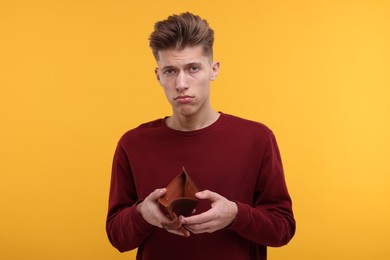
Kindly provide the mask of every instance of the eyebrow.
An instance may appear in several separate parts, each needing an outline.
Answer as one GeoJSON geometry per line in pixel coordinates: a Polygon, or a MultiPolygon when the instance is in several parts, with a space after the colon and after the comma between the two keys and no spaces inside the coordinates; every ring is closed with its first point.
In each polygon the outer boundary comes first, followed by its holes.
{"type": "Polygon", "coordinates": [[[172,66],[168,65],[169,66],[165,66],[160,69],[162,70],[173,69],[176,67],[172,66]]]}
{"type": "MultiPolygon", "coordinates": [[[[184,67],[188,67],[195,66],[202,67],[202,63],[198,62],[191,62],[189,63],[184,65],[184,67]]],[[[162,66],[161,70],[174,69],[178,68],[177,67],[172,65],[168,65],[163,67],[162,66]]]]}

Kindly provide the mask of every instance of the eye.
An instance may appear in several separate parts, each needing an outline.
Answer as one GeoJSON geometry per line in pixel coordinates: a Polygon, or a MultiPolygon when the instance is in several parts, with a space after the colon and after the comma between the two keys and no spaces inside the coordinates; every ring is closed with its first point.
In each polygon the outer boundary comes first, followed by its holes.
{"type": "Polygon", "coordinates": [[[198,67],[200,66],[191,66],[190,68],[190,72],[193,73],[197,72],[197,70],[198,72],[200,68],[198,67]]]}
{"type": "Polygon", "coordinates": [[[167,69],[163,71],[163,74],[168,76],[173,75],[175,71],[172,69],[167,69]]]}

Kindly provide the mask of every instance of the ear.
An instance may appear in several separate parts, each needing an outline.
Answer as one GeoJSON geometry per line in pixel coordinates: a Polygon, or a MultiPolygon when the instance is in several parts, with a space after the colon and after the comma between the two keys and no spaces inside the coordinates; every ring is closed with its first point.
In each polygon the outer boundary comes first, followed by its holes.
{"type": "Polygon", "coordinates": [[[160,80],[159,71],[157,67],[155,69],[155,74],[156,78],[159,82],[161,85],[160,80]]]}
{"type": "Polygon", "coordinates": [[[215,80],[218,75],[219,70],[220,66],[220,63],[217,61],[215,61],[212,65],[212,69],[211,80],[215,80]]]}

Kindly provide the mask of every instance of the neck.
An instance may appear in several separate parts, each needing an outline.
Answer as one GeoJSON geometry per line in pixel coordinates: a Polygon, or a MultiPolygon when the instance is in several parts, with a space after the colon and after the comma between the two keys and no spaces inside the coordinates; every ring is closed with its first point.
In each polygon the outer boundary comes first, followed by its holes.
{"type": "Polygon", "coordinates": [[[173,129],[181,131],[192,131],[201,129],[209,126],[212,124],[219,118],[220,114],[213,110],[208,113],[209,114],[199,116],[197,115],[186,116],[184,115],[177,115],[173,114],[171,117],[167,118],[166,122],[167,126],[173,129]]]}

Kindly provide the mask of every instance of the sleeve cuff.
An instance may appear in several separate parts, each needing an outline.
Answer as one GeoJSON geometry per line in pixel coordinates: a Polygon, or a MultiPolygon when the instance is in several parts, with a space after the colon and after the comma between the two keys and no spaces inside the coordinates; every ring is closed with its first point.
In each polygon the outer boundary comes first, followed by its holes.
{"type": "Polygon", "coordinates": [[[129,213],[133,216],[133,220],[135,225],[139,231],[139,232],[146,233],[151,231],[154,227],[154,226],[148,223],[138,211],[137,209],[137,205],[143,201],[139,201],[133,205],[130,209],[131,212],[129,213]]]}
{"type": "Polygon", "coordinates": [[[237,205],[238,208],[236,217],[232,223],[227,227],[227,229],[234,230],[239,230],[243,227],[247,225],[250,221],[250,213],[248,207],[248,205],[235,201],[237,205]]]}

